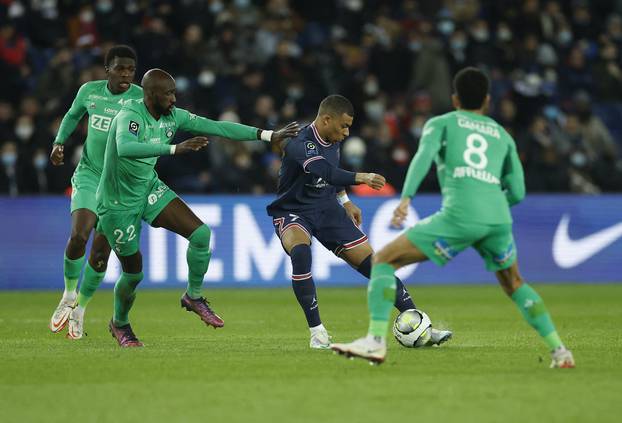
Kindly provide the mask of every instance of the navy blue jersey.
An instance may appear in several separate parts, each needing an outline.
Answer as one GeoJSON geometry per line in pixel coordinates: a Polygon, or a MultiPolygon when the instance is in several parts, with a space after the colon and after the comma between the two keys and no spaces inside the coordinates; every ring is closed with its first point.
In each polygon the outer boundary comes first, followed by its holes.
{"type": "MultiPolygon", "coordinates": [[[[338,168],[340,157],[339,143],[330,143],[322,139],[313,123],[301,129],[297,137],[290,139],[284,147],[284,153],[280,170],[277,194],[277,199],[267,207],[268,214],[272,216],[275,211],[282,210],[292,211],[309,209],[322,206],[329,202],[337,202],[336,195],[337,189],[321,177],[313,175],[308,168],[310,164],[324,159],[332,167],[338,168]]],[[[339,190],[344,189],[340,185],[339,190]]]]}

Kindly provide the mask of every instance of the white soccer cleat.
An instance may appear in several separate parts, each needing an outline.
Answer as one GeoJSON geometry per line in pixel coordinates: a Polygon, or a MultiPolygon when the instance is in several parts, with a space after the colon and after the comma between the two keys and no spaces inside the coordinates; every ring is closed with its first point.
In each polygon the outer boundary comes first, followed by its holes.
{"type": "Polygon", "coordinates": [[[75,305],[75,299],[66,299],[63,297],[55,310],[51,319],[49,323],[49,328],[52,332],[57,333],[61,331],[67,324],[69,317],[69,315],[75,305]]]}
{"type": "Polygon", "coordinates": [[[439,346],[444,343],[451,339],[453,335],[452,331],[448,330],[441,330],[430,328],[430,339],[426,342],[425,346],[431,346],[435,345],[439,346]]]}
{"type": "Polygon", "coordinates": [[[79,313],[78,308],[74,308],[70,313],[68,320],[68,332],[66,336],[69,339],[77,340],[82,338],[84,334],[83,328],[84,322],[84,313],[79,313]]]}
{"type": "Polygon", "coordinates": [[[563,347],[557,349],[551,353],[552,359],[550,366],[550,368],[575,368],[575,362],[571,351],[563,347]]]}
{"type": "Polygon", "coordinates": [[[331,338],[327,331],[325,329],[321,330],[317,330],[310,334],[310,348],[315,349],[329,349],[331,345],[331,338]]]}
{"type": "Polygon", "coordinates": [[[341,355],[345,355],[347,358],[356,357],[365,359],[369,361],[373,364],[380,364],[384,362],[387,350],[386,347],[386,341],[377,339],[371,336],[367,336],[356,340],[350,343],[342,344],[336,343],[331,345],[331,349],[341,355]]]}

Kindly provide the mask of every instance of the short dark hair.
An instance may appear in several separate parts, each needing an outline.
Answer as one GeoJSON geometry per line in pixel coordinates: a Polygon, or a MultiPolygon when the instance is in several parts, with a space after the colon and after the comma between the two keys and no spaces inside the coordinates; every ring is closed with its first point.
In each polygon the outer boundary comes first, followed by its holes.
{"type": "Polygon", "coordinates": [[[454,90],[460,101],[461,107],[468,110],[476,110],[482,107],[489,90],[490,83],[488,78],[484,72],[477,68],[473,67],[466,67],[458,72],[455,76],[453,82],[454,90]]]}
{"type": "Polygon", "coordinates": [[[344,113],[354,118],[354,109],[350,101],[346,98],[340,95],[330,95],[322,100],[320,104],[318,114],[329,114],[332,116],[340,116],[344,113]]]}
{"type": "Polygon", "coordinates": [[[105,66],[109,66],[112,61],[115,57],[130,58],[137,62],[137,56],[135,50],[131,47],[127,45],[115,45],[107,51],[105,58],[105,63],[104,61],[105,66]]]}

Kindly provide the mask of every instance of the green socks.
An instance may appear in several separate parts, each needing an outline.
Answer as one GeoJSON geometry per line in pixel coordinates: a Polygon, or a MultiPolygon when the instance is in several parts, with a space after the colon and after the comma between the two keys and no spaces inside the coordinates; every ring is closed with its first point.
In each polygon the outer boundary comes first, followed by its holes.
{"type": "Polygon", "coordinates": [[[136,297],[135,290],[137,286],[143,277],[143,273],[127,273],[123,272],[119,279],[116,283],[114,289],[114,313],[113,322],[115,326],[122,326],[129,323],[129,312],[136,297]]]}
{"type": "Polygon", "coordinates": [[[90,263],[87,261],[81,286],[79,291],[78,298],[78,305],[85,308],[93,297],[94,293],[99,286],[104,277],[105,272],[98,272],[91,267],[90,263]]]}
{"type": "Polygon", "coordinates": [[[563,345],[551,318],[541,297],[528,284],[524,283],[521,287],[516,290],[511,296],[512,301],[516,304],[524,318],[539,334],[550,349],[553,350],[563,345]]]}
{"type": "Polygon", "coordinates": [[[394,272],[394,268],[390,265],[386,263],[380,263],[372,266],[370,281],[368,287],[368,307],[370,319],[368,334],[377,337],[385,338],[387,334],[389,326],[389,319],[391,311],[394,305],[396,292],[396,285],[394,272]]]}
{"type": "Polygon", "coordinates": [[[65,253],[63,269],[64,273],[65,292],[72,292],[76,291],[77,286],[81,271],[85,260],[85,256],[75,259],[69,259],[65,253]]]}
{"type": "Polygon", "coordinates": [[[196,299],[201,297],[203,280],[204,276],[207,271],[211,255],[209,248],[210,242],[211,232],[208,226],[204,224],[195,230],[189,237],[189,244],[186,256],[189,270],[187,292],[191,299],[196,299]]]}

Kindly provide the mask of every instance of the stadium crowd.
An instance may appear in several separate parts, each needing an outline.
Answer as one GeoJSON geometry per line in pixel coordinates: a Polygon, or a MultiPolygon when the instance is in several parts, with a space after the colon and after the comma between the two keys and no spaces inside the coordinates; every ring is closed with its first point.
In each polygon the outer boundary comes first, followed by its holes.
{"type": "MultiPolygon", "coordinates": [[[[147,68],[161,67],[177,78],[178,105],[214,119],[235,121],[270,129],[294,120],[310,122],[322,97],[338,92],[352,100],[356,113],[351,135],[342,146],[342,162],[345,168],[383,173],[395,192],[401,188],[408,164],[417,147],[423,124],[431,116],[451,110],[451,82],[454,72],[467,65],[481,66],[492,78],[492,115],[514,136],[526,173],[527,189],[532,192],[570,192],[593,193],[622,190],[622,159],[620,153],[622,130],[622,1],[468,0],[423,1],[335,0],[234,0],[126,1],[0,0],[0,194],[13,194],[66,192],[87,131],[84,122],[66,144],[66,166],[52,167],[48,157],[57,128],[82,82],[106,78],[102,57],[110,46],[121,43],[132,45],[138,53],[138,82],[147,68]]],[[[222,143],[215,140],[206,151],[174,161],[161,157],[157,169],[162,179],[178,192],[213,193],[274,193],[280,159],[261,143],[222,143]]],[[[436,177],[432,171],[421,189],[436,190],[436,177]]]]}

